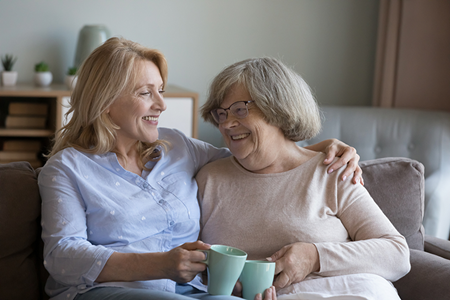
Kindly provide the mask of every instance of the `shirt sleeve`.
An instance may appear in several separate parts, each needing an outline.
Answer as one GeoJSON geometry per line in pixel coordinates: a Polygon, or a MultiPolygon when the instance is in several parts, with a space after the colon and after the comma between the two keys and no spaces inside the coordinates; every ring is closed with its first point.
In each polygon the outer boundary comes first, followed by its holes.
{"type": "Polygon", "coordinates": [[[76,286],[82,285],[93,286],[96,279],[113,251],[103,246],[91,244],[87,239],[87,230],[85,208],[85,204],[77,187],[76,175],[69,170],[62,162],[53,160],[45,165],[39,175],[38,180],[42,203],[42,238],[44,242],[44,265],[54,280],[62,284],[76,286]]]}
{"type": "Polygon", "coordinates": [[[218,148],[208,143],[192,138],[185,137],[187,146],[194,160],[195,164],[195,174],[205,165],[216,160],[227,157],[231,155],[231,153],[228,148],[218,148]]]}
{"type": "Polygon", "coordinates": [[[337,181],[335,185],[338,210],[337,216],[348,231],[350,241],[339,243],[327,242],[315,243],[320,259],[320,270],[318,274],[325,276],[334,276],[353,273],[370,273],[379,275],[390,281],[395,281],[407,274],[410,270],[409,255],[409,249],[405,239],[395,228],[378,206],[364,187],[351,184],[349,179],[345,183],[337,181]]]}

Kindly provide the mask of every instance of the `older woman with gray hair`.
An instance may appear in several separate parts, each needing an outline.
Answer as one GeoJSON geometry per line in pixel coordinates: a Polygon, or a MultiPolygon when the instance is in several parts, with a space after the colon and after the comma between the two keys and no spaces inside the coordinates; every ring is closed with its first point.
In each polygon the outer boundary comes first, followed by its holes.
{"type": "Polygon", "coordinates": [[[410,271],[409,250],[405,239],[394,227],[376,204],[363,186],[340,180],[341,171],[328,175],[323,162],[325,155],[297,146],[295,142],[311,138],[321,130],[320,110],[307,84],[299,75],[274,58],[258,58],[241,61],[226,68],[213,80],[207,101],[202,108],[202,117],[217,126],[233,156],[221,159],[208,164],[200,170],[196,177],[199,187],[199,199],[202,211],[200,240],[210,244],[223,244],[237,247],[247,252],[250,259],[266,259],[276,262],[274,285],[278,290],[279,299],[304,299],[339,298],[345,295],[345,299],[400,299],[391,282],[397,280],[410,271]]]}

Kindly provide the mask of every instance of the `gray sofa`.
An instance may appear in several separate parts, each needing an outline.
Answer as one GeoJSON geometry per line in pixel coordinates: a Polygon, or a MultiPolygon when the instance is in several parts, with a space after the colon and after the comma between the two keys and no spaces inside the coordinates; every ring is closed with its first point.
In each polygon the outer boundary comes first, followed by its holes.
{"type": "Polygon", "coordinates": [[[408,109],[364,107],[343,107],[323,106],[323,131],[313,139],[305,142],[298,142],[302,146],[330,138],[336,138],[356,148],[362,161],[385,157],[407,157],[421,162],[425,167],[425,209],[423,222],[426,234],[445,239],[449,239],[450,233],[450,113],[435,111],[423,111],[408,109]]]}
{"type": "MultiPolygon", "coordinates": [[[[394,284],[402,299],[413,300],[431,299],[436,300],[450,299],[450,241],[425,236],[422,225],[422,219],[424,204],[424,169],[422,164],[406,158],[385,158],[361,162],[366,188],[397,229],[405,236],[411,250],[411,272],[394,284]]],[[[41,203],[37,183],[37,172],[26,162],[20,162],[0,165],[0,299],[20,300],[48,299],[44,292],[44,285],[48,275],[43,266],[42,251],[42,242],[40,236],[40,209],[41,203]]]]}

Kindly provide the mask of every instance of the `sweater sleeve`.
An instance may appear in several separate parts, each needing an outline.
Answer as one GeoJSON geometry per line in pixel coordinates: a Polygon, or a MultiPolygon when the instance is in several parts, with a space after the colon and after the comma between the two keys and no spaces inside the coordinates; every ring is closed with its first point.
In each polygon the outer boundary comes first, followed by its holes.
{"type": "Polygon", "coordinates": [[[338,210],[337,216],[348,231],[350,241],[337,243],[331,242],[315,243],[320,258],[320,270],[318,274],[324,276],[334,276],[355,273],[370,273],[379,275],[390,281],[396,281],[408,273],[410,269],[409,256],[409,249],[405,239],[396,229],[374,201],[365,188],[360,185],[353,185],[349,183],[335,182],[335,192],[338,210]]]}

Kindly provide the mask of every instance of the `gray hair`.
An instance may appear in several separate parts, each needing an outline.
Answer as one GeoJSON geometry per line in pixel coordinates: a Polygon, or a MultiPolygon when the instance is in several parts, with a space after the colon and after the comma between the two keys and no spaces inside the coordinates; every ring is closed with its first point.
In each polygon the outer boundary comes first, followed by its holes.
{"type": "Polygon", "coordinates": [[[294,141],[298,141],[310,139],[319,133],[321,128],[320,111],[318,106],[309,86],[298,74],[278,60],[273,58],[265,57],[248,59],[235,63],[221,71],[214,79],[210,86],[207,101],[201,108],[201,114],[204,120],[218,126],[210,113],[211,109],[219,108],[228,92],[237,84],[241,84],[246,88],[255,104],[262,112],[269,124],[279,127],[287,138],[294,141]]]}

